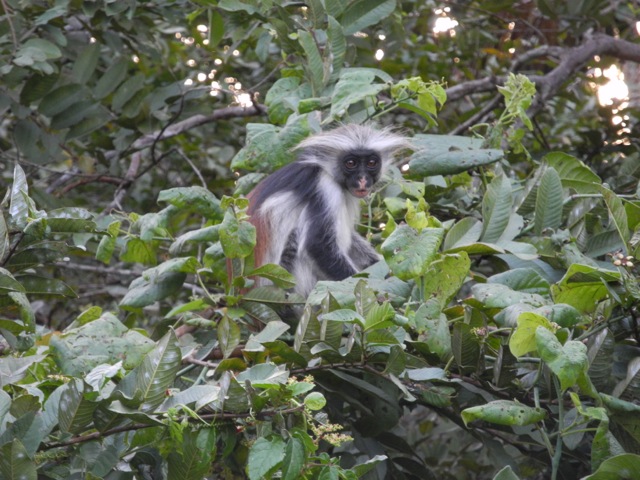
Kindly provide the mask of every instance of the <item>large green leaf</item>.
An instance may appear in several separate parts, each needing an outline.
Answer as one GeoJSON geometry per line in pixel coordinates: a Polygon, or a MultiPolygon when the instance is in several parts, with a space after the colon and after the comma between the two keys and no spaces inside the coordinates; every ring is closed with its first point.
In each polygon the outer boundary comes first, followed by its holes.
{"type": "Polygon", "coordinates": [[[595,473],[585,477],[583,480],[635,480],[640,469],[640,455],[626,453],[615,456],[603,461],[595,473]]]}
{"type": "Polygon", "coordinates": [[[581,194],[598,193],[601,180],[590,168],[576,158],[563,152],[551,152],[543,157],[543,161],[556,170],[562,182],[563,187],[572,189],[581,194]]]}
{"type": "Polygon", "coordinates": [[[587,348],[582,342],[576,341],[568,341],[563,345],[558,341],[554,333],[547,328],[543,327],[538,327],[535,331],[537,350],[541,358],[549,367],[560,380],[562,390],[565,390],[577,383],[580,376],[586,374],[588,367],[588,361],[586,353],[587,348]]]}
{"type": "Polygon", "coordinates": [[[517,319],[517,327],[509,339],[509,347],[512,354],[516,357],[520,357],[526,354],[537,350],[536,335],[539,326],[549,330],[554,330],[549,320],[543,316],[533,312],[522,312],[517,319]]]}
{"type": "Polygon", "coordinates": [[[601,191],[611,219],[623,242],[628,242],[631,236],[629,229],[627,215],[622,201],[615,193],[604,186],[602,186],[601,191]]]}
{"type": "Polygon", "coordinates": [[[154,344],[150,339],[138,332],[127,328],[111,313],[105,313],[91,321],[73,324],[61,336],[53,336],[50,341],[51,354],[63,374],[76,376],[85,374],[98,365],[107,363],[112,364],[122,360],[125,367],[131,369],[142,361],[143,356],[153,348],[154,344]]]}
{"type": "Polygon", "coordinates": [[[482,139],[450,135],[417,134],[412,139],[415,151],[410,158],[408,174],[412,176],[422,176],[451,175],[472,169],[477,167],[494,163],[503,157],[503,151],[495,149],[482,149],[482,139]]]}
{"type": "Polygon", "coordinates": [[[93,420],[93,413],[97,406],[97,402],[92,402],[85,398],[84,393],[85,388],[84,383],[81,379],[75,379],[67,384],[67,388],[63,390],[60,398],[59,413],[59,424],[62,432],[79,433],[85,429],[93,420]]]}
{"type": "Polygon", "coordinates": [[[340,20],[346,35],[352,35],[360,31],[369,26],[376,24],[391,14],[396,9],[396,0],[357,0],[349,5],[340,20]]]}
{"type": "Polygon", "coordinates": [[[249,455],[247,465],[247,473],[250,480],[258,480],[268,476],[268,473],[281,463],[285,456],[285,452],[286,446],[280,437],[273,437],[272,439],[258,438],[249,450],[249,455]]]}
{"type": "Polygon", "coordinates": [[[28,455],[23,444],[17,438],[12,441],[4,445],[0,449],[0,472],[3,479],[10,480],[36,480],[38,477],[36,465],[35,461],[28,455]]]}
{"type": "Polygon", "coordinates": [[[162,403],[166,397],[166,390],[172,386],[181,363],[182,355],[174,332],[170,330],[143,359],[142,363],[132,370],[119,384],[117,390],[124,404],[136,408],[142,412],[152,411],[162,403]]]}
{"type": "Polygon", "coordinates": [[[313,87],[313,94],[318,96],[325,84],[326,76],[323,60],[315,40],[311,33],[300,29],[298,32],[299,41],[305,53],[307,62],[306,63],[308,71],[308,77],[313,87]]]}
{"type": "Polygon", "coordinates": [[[166,261],[158,266],[144,271],[141,277],[134,280],[131,284],[127,293],[120,303],[120,307],[129,309],[140,308],[150,305],[176,292],[183,285],[187,273],[194,273],[198,267],[198,263],[195,257],[179,257],[166,261]]]}
{"type": "Polygon", "coordinates": [[[387,84],[375,81],[378,76],[378,71],[373,69],[352,69],[343,69],[340,78],[335,87],[333,93],[331,107],[331,117],[335,119],[340,118],[346,115],[350,106],[367,98],[374,97],[379,93],[387,88],[387,84]]]}
{"type": "Polygon", "coordinates": [[[403,280],[407,280],[424,275],[431,263],[437,256],[440,244],[444,235],[444,230],[440,228],[426,228],[419,232],[407,225],[401,225],[389,236],[381,246],[381,250],[393,274],[403,280]]]}
{"type": "Polygon", "coordinates": [[[495,178],[489,185],[483,199],[482,206],[483,229],[480,237],[481,241],[490,243],[498,241],[507,227],[511,215],[512,201],[511,184],[509,180],[505,175],[501,174],[495,178]]]}
{"type": "Polygon", "coordinates": [[[424,299],[435,298],[440,302],[441,307],[445,307],[459,291],[468,275],[470,267],[470,261],[468,255],[464,252],[457,254],[444,255],[438,260],[432,263],[424,278],[424,299]]]}
{"type": "Polygon", "coordinates": [[[220,200],[212,193],[209,190],[199,186],[193,186],[189,187],[178,187],[161,191],[158,197],[158,202],[166,202],[184,211],[194,212],[205,217],[209,220],[219,220],[223,218],[223,212],[220,206],[220,200]]]}
{"type": "Polygon", "coordinates": [[[546,416],[546,411],[540,408],[533,408],[515,401],[503,400],[496,400],[484,405],[468,408],[462,411],[461,416],[466,425],[475,420],[481,420],[499,425],[516,426],[530,425],[542,421],[546,416]]]}
{"type": "Polygon", "coordinates": [[[167,459],[168,469],[167,478],[178,480],[190,480],[201,479],[207,477],[211,470],[216,451],[216,442],[218,435],[218,430],[214,428],[203,428],[201,429],[187,430],[182,433],[182,441],[179,448],[172,450],[167,459]]]}
{"type": "Polygon", "coordinates": [[[534,230],[537,235],[541,235],[545,229],[556,229],[562,224],[563,193],[561,180],[558,174],[554,168],[551,167],[546,170],[541,179],[537,192],[534,223],[534,230]]]}
{"type": "Polygon", "coordinates": [[[287,124],[283,127],[266,124],[247,124],[247,144],[236,154],[231,163],[231,169],[243,169],[273,171],[292,161],[295,157],[292,148],[302,141],[311,131],[306,116],[292,114],[287,120],[287,124]]]}

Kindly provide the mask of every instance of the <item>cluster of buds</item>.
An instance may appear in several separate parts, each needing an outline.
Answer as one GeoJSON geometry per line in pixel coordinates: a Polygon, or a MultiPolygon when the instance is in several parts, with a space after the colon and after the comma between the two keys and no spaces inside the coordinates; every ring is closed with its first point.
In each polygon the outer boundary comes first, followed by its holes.
{"type": "Polygon", "coordinates": [[[613,256],[613,264],[616,266],[622,266],[630,268],[634,267],[632,260],[634,260],[634,256],[626,256],[626,257],[621,253],[619,253],[613,256]]]}

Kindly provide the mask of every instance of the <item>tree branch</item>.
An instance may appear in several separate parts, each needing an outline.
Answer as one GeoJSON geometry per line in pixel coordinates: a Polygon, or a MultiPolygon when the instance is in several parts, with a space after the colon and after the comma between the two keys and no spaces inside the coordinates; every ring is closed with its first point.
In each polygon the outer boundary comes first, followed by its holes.
{"type": "Polygon", "coordinates": [[[255,104],[250,107],[231,106],[216,110],[208,115],[197,115],[176,123],[164,130],[153,132],[142,137],[133,142],[131,149],[136,150],[140,150],[151,146],[154,142],[167,139],[181,134],[191,129],[205,124],[227,119],[265,115],[267,110],[265,106],[261,104],[255,104]]]}
{"type": "MultiPolygon", "coordinates": [[[[536,85],[537,93],[528,111],[529,115],[533,116],[541,111],[549,99],[555,96],[565,82],[573,77],[590,61],[596,56],[609,56],[622,60],[640,63],[640,45],[607,35],[598,33],[587,37],[581,45],[574,47],[566,48],[555,46],[544,46],[524,53],[515,59],[510,70],[515,72],[533,59],[548,56],[559,58],[559,62],[555,68],[545,75],[527,75],[536,85]]],[[[497,85],[504,84],[507,76],[493,76],[461,83],[446,90],[448,101],[455,101],[472,94],[494,91],[497,85]]]]}

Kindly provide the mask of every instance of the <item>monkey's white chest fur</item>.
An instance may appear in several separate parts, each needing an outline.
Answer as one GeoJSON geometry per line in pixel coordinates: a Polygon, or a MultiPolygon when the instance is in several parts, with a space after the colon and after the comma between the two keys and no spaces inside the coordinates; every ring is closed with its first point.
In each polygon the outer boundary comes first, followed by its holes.
{"type": "MultiPolygon", "coordinates": [[[[291,258],[290,265],[285,265],[297,279],[296,291],[304,296],[308,295],[318,281],[329,278],[323,271],[328,265],[318,265],[309,252],[309,245],[316,244],[326,236],[326,248],[338,248],[340,255],[355,272],[359,269],[349,257],[349,252],[353,245],[354,226],[360,215],[359,199],[351,195],[334,182],[328,173],[322,172],[318,181],[315,194],[319,196],[317,204],[323,208],[306,201],[301,201],[293,191],[286,191],[270,196],[259,209],[259,216],[267,220],[269,230],[273,238],[278,240],[270,243],[262,263],[284,264],[284,258],[291,256],[295,250],[295,256],[291,258]]],[[[258,285],[270,284],[268,280],[258,279],[258,285]]]]}

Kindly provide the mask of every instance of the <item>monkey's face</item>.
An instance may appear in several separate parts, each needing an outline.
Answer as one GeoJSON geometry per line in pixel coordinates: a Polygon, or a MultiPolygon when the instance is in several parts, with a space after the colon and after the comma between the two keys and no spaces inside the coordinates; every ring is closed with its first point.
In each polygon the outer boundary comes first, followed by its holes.
{"type": "Polygon", "coordinates": [[[370,192],[374,184],[379,180],[380,176],[382,163],[379,155],[375,151],[366,149],[360,150],[353,150],[344,155],[340,160],[339,165],[339,172],[337,172],[337,177],[344,188],[348,190],[354,196],[360,198],[367,196],[370,192]]]}

